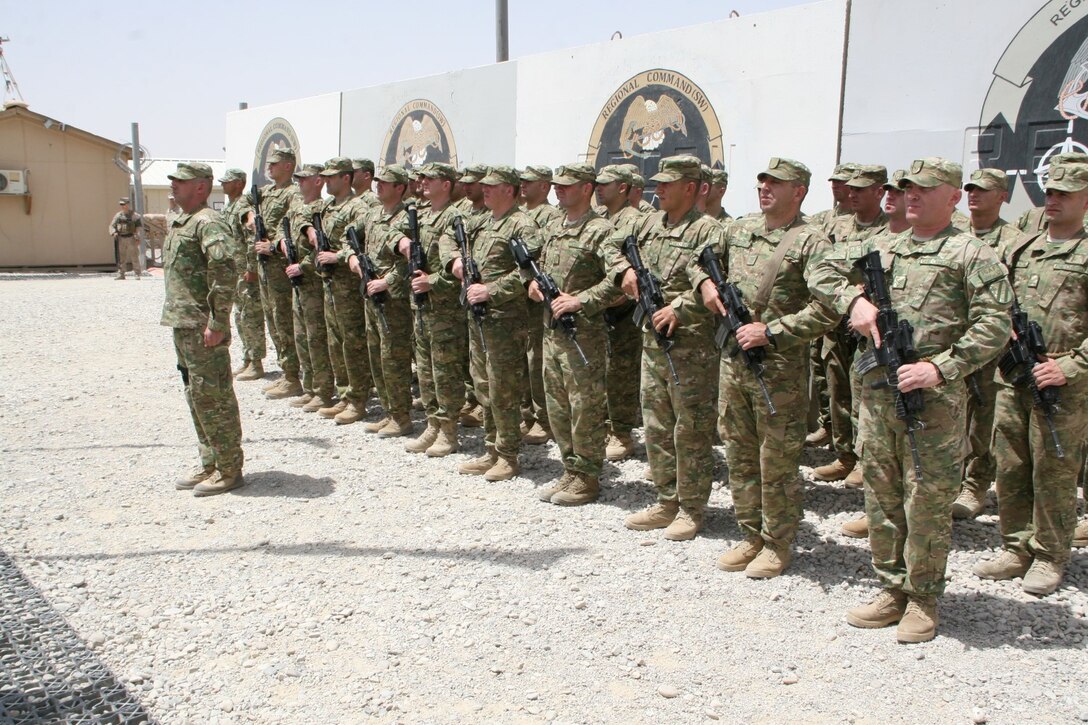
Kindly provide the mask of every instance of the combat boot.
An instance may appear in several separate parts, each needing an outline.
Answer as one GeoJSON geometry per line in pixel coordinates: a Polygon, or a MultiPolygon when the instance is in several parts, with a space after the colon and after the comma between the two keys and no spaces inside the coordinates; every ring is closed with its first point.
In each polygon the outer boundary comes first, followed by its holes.
{"type": "Polygon", "coordinates": [[[422,453],[428,450],[434,443],[437,439],[439,430],[437,422],[433,419],[427,419],[427,426],[421,435],[404,445],[405,451],[412,453],[422,453]]]}
{"type": "Polygon", "coordinates": [[[457,435],[457,423],[451,420],[440,423],[436,438],[432,445],[425,450],[427,457],[445,457],[458,450],[459,446],[457,435]]]}
{"type": "Polygon", "coordinates": [[[222,474],[206,481],[200,483],[195,486],[193,490],[193,495],[197,497],[202,497],[211,496],[227,492],[244,485],[244,480],[241,472],[233,474],[222,474]]]}
{"type": "Polygon", "coordinates": [[[304,394],[288,402],[288,406],[296,408],[303,408],[313,400],[314,396],[310,393],[304,393],[304,394]]]}
{"type": "Polygon", "coordinates": [[[340,399],[336,403],[320,409],[316,412],[322,417],[331,419],[346,409],[349,404],[346,399],[340,399]]]}
{"type": "Polygon", "coordinates": [[[320,410],[329,406],[330,402],[325,397],[318,395],[314,395],[309,402],[308,402],[301,408],[303,412],[312,413],[320,410]]]}
{"type": "Polygon", "coordinates": [[[666,528],[663,535],[665,539],[676,541],[684,541],[693,539],[704,524],[704,510],[681,506],[679,511],[673,520],[666,528]]]}
{"type": "Polygon", "coordinates": [[[824,482],[829,482],[842,480],[853,471],[857,463],[856,458],[849,456],[840,456],[836,461],[813,469],[813,476],[814,480],[824,482]]]}
{"type": "Polygon", "coordinates": [[[1020,577],[1024,577],[1032,563],[1032,557],[1007,550],[1003,550],[993,559],[981,562],[973,568],[973,573],[980,578],[998,580],[1006,580],[1020,577]]]}
{"type": "Polygon", "coordinates": [[[365,409],[361,410],[353,404],[349,402],[342,411],[333,417],[334,422],[338,425],[349,425],[359,421],[366,415],[365,409]]]}
{"type": "Polygon", "coordinates": [[[282,378],[274,381],[263,386],[261,390],[262,393],[266,394],[271,390],[279,388],[282,378]]]}
{"type": "Polygon", "coordinates": [[[972,519],[982,512],[985,506],[984,499],[985,493],[981,498],[977,492],[965,485],[953,503],[951,509],[952,515],[954,519],[972,519]]]}
{"type": "Polygon", "coordinates": [[[539,422],[535,422],[525,435],[522,440],[526,445],[542,445],[552,438],[550,431],[542,426],[539,422]]]}
{"type": "Polygon", "coordinates": [[[490,450],[483,455],[459,465],[457,469],[459,474],[470,475],[482,475],[489,471],[495,464],[498,458],[495,452],[490,450]]]}
{"type": "Polygon", "coordinates": [[[577,506],[587,504],[596,500],[600,494],[599,477],[584,473],[576,472],[571,475],[570,483],[564,488],[556,492],[550,499],[551,503],[564,506],[577,506]]]}
{"type": "Polygon", "coordinates": [[[1054,592],[1061,583],[1064,566],[1052,561],[1036,557],[1022,580],[1022,588],[1025,592],[1039,596],[1045,596],[1054,592]]]}
{"type": "Polygon", "coordinates": [[[410,435],[413,431],[413,425],[411,419],[408,414],[396,414],[390,418],[389,422],[378,431],[378,437],[383,438],[402,437],[410,435]]]}
{"type": "Polygon", "coordinates": [[[265,374],[262,361],[250,361],[246,370],[243,371],[236,376],[236,379],[240,381],[250,381],[262,379],[265,374]]]}
{"type": "Polygon", "coordinates": [[[202,482],[214,476],[216,470],[214,466],[198,466],[186,476],[179,479],[175,482],[175,486],[176,490],[190,490],[202,482]]]}
{"type": "Polygon", "coordinates": [[[250,365],[250,361],[244,360],[240,366],[232,371],[232,376],[236,378],[239,375],[249,369],[250,365]]]}
{"type": "Polygon", "coordinates": [[[668,527],[678,515],[679,509],[679,501],[672,500],[658,502],[637,513],[625,517],[625,527],[634,530],[650,530],[668,527]]]}
{"type": "Polygon", "coordinates": [[[389,423],[391,419],[388,415],[384,415],[377,421],[364,424],[364,431],[371,433],[377,433],[389,423]]]}
{"type": "Polygon", "coordinates": [[[635,446],[631,433],[629,432],[622,434],[610,433],[606,442],[606,447],[605,451],[606,459],[610,461],[620,461],[625,459],[631,455],[635,446]]]}
{"type": "Polygon", "coordinates": [[[538,499],[544,502],[552,502],[552,497],[561,492],[571,485],[574,480],[574,473],[565,470],[558,479],[554,480],[547,486],[538,491],[538,499]]]}
{"type": "Polygon", "coordinates": [[[459,422],[463,427],[470,428],[481,427],[483,419],[483,408],[479,405],[472,406],[466,401],[459,414],[459,422]]]}
{"type": "Polygon", "coordinates": [[[1072,544],[1072,548],[1079,548],[1088,547],[1088,518],[1079,522],[1075,529],[1072,544]]]}
{"type": "Polygon", "coordinates": [[[265,393],[266,397],[270,399],[282,399],[296,397],[302,395],[303,391],[301,383],[297,376],[285,376],[278,382],[278,386],[265,393]]]}
{"type": "Polygon", "coordinates": [[[642,477],[646,480],[653,481],[653,477],[652,470],[651,466],[647,465],[643,472],[642,477]]]}
{"type": "Polygon", "coordinates": [[[778,577],[791,564],[792,554],[789,548],[778,549],[771,546],[765,546],[745,569],[745,573],[749,578],[762,579],[778,577]]]}
{"type": "Polygon", "coordinates": [[[869,521],[867,515],[863,515],[858,518],[842,525],[840,530],[843,535],[853,538],[863,539],[868,538],[869,532],[869,521]]]}
{"type": "Polygon", "coordinates": [[[732,572],[744,571],[750,563],[754,560],[764,547],[764,542],[762,538],[754,537],[745,540],[733,546],[719,557],[717,564],[719,569],[732,572]]]}
{"type": "Polygon", "coordinates": [[[117,274],[114,278],[114,280],[125,280],[125,274],[122,272],[117,274]]]}
{"type": "Polygon", "coordinates": [[[904,614],[907,604],[907,595],[903,591],[894,589],[884,589],[869,603],[848,610],[846,617],[848,624],[855,627],[864,628],[881,628],[900,622],[904,614]]]}
{"type": "Polygon", "coordinates": [[[861,467],[858,465],[855,466],[846,477],[843,481],[843,483],[846,488],[857,489],[863,488],[863,477],[861,467]]]}
{"type": "Polygon", "coordinates": [[[512,457],[498,456],[494,464],[484,475],[485,480],[496,482],[510,479],[519,474],[520,474],[520,466],[517,457],[512,457]]]}
{"type": "Polygon", "coordinates": [[[938,625],[938,619],[936,597],[920,597],[908,595],[908,601],[903,615],[898,624],[897,631],[897,640],[902,643],[918,643],[930,641],[935,638],[938,625]]]}
{"type": "Polygon", "coordinates": [[[831,432],[826,428],[821,428],[808,434],[805,439],[804,444],[807,447],[821,447],[828,444],[831,440],[831,432]]]}

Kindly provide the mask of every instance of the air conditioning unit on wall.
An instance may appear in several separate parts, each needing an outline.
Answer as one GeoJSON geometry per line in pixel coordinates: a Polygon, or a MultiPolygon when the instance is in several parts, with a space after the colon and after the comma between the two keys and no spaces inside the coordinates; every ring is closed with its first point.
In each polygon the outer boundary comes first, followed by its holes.
{"type": "Polygon", "coordinates": [[[24,195],[28,193],[28,171],[24,170],[0,170],[0,194],[9,195],[24,195]]]}

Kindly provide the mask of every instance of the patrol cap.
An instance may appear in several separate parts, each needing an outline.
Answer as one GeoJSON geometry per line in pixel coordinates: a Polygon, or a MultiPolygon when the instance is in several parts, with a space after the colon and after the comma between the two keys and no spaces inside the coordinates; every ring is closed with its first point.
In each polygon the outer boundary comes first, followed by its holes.
{"type": "Polygon", "coordinates": [[[970,179],[963,188],[969,191],[975,188],[983,190],[995,190],[1008,191],[1008,178],[1006,172],[1000,169],[992,168],[981,168],[972,172],[970,179]]]}
{"type": "Polygon", "coordinates": [[[854,173],[860,166],[859,164],[848,162],[836,166],[828,181],[847,181],[852,177],[854,173]]]}
{"type": "Polygon", "coordinates": [[[712,169],[706,163],[701,163],[700,166],[701,180],[709,185],[712,181],[712,169]]]}
{"type": "Polygon", "coordinates": [[[625,166],[619,165],[605,165],[597,175],[596,180],[597,184],[606,184],[616,181],[626,183],[630,186],[633,182],[631,173],[625,166]]]}
{"type": "Polygon", "coordinates": [[[1047,161],[1050,166],[1066,164],[1088,164],[1088,154],[1077,152],[1069,152],[1052,155],[1047,161]]]}
{"type": "Polygon", "coordinates": [[[757,175],[757,180],[762,181],[763,177],[768,176],[783,181],[792,181],[799,182],[807,187],[811,180],[811,172],[808,167],[798,161],[780,157],[772,157],[769,161],[767,169],[757,175]]]}
{"type": "Polygon", "coordinates": [[[273,163],[285,161],[296,162],[296,154],[293,148],[289,147],[283,147],[273,150],[268,157],[268,163],[273,163]]]}
{"type": "Polygon", "coordinates": [[[173,174],[168,174],[168,179],[181,181],[204,178],[213,179],[213,173],[211,167],[206,164],[198,162],[179,162],[176,170],[173,174]]]}
{"type": "Polygon", "coordinates": [[[520,178],[516,169],[508,165],[497,165],[491,167],[487,175],[480,179],[480,183],[486,185],[493,185],[508,184],[517,187],[520,183],[520,178]]]}
{"type": "Polygon", "coordinates": [[[457,180],[458,176],[457,170],[452,166],[448,164],[440,162],[430,162],[421,167],[418,172],[420,176],[428,178],[436,178],[448,180],[452,182],[457,180]]]}
{"type": "Polygon", "coordinates": [[[375,176],[376,180],[385,182],[405,185],[409,183],[409,176],[407,171],[402,165],[396,164],[389,164],[383,168],[381,172],[375,176]]]}
{"type": "Polygon", "coordinates": [[[323,174],[322,173],[325,169],[325,165],[314,163],[308,163],[310,164],[305,164],[292,175],[296,178],[305,178],[323,174]]]}
{"type": "Polygon", "coordinates": [[[729,175],[726,170],[722,169],[711,168],[711,178],[710,182],[712,185],[727,186],[728,184],[729,175]]]}
{"type": "Polygon", "coordinates": [[[906,170],[899,169],[894,172],[889,180],[882,185],[885,190],[889,190],[901,191],[899,184],[906,174],[906,170]]]}
{"type": "Polygon", "coordinates": [[[489,173],[490,169],[487,165],[481,164],[473,164],[465,167],[462,173],[461,182],[465,184],[477,183],[489,173]]]}
{"type": "Polygon", "coordinates": [[[1047,191],[1053,190],[1065,192],[1077,192],[1088,189],[1088,166],[1081,164],[1075,164],[1066,163],[1057,166],[1051,165],[1045,187],[1047,191]]]}
{"type": "Polygon", "coordinates": [[[593,166],[584,162],[578,162],[562,166],[556,170],[556,174],[552,181],[553,184],[564,186],[569,186],[582,183],[596,183],[597,177],[597,173],[593,166]]]}
{"type": "Polygon", "coordinates": [[[235,181],[245,181],[247,177],[246,172],[238,168],[228,168],[218,180],[219,183],[227,183],[235,181]]]}
{"type": "Polygon", "coordinates": [[[542,165],[527,165],[525,169],[521,172],[520,177],[521,181],[551,181],[553,178],[553,172],[550,167],[542,165]]]}
{"type": "Polygon", "coordinates": [[[702,164],[697,157],[690,155],[678,155],[662,159],[658,172],[649,180],[657,182],[672,182],[682,180],[688,180],[701,181],[703,177],[702,172],[702,164]]]}
{"type": "Polygon", "coordinates": [[[420,173],[418,168],[412,168],[406,170],[408,175],[409,180],[415,181],[420,177],[420,173]]]}
{"type": "Polygon", "coordinates": [[[907,183],[929,188],[936,187],[945,183],[959,190],[962,184],[962,167],[958,164],[939,157],[927,157],[913,161],[908,172],[899,182],[900,189],[907,183]]]}
{"type": "Polygon", "coordinates": [[[632,187],[641,188],[645,188],[646,183],[645,179],[641,174],[638,166],[634,164],[623,164],[618,167],[630,174],[632,187]]]}
{"type": "Polygon", "coordinates": [[[353,174],[353,164],[350,158],[344,157],[333,157],[325,162],[323,171],[319,172],[324,176],[335,176],[343,174],[353,174]]]}
{"type": "Polygon", "coordinates": [[[866,188],[876,185],[884,185],[888,180],[888,176],[886,167],[881,165],[859,165],[845,185],[854,188],[866,188]]]}
{"type": "Polygon", "coordinates": [[[125,197],[123,197],[119,199],[119,205],[126,205],[130,203],[130,202],[129,198],[125,197]]]}
{"type": "Polygon", "coordinates": [[[356,171],[361,170],[368,171],[373,173],[375,169],[374,161],[364,158],[356,158],[352,160],[352,169],[356,171]]]}

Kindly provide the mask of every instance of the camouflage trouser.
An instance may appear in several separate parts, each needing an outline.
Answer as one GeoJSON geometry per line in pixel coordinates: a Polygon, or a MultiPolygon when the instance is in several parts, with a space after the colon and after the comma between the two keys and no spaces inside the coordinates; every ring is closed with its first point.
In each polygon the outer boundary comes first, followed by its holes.
{"type": "Polygon", "coordinates": [[[248,282],[243,278],[239,278],[234,301],[234,323],[243,346],[243,362],[262,362],[266,354],[265,321],[261,302],[259,282],[248,282]]]}
{"type": "Polygon", "coordinates": [[[544,367],[542,342],[544,333],[544,312],[543,303],[532,301],[527,298],[528,334],[524,367],[524,380],[521,410],[522,419],[530,426],[537,421],[544,429],[549,429],[549,424],[544,385],[544,367]]]}
{"type": "Polygon", "coordinates": [[[143,265],[140,253],[140,239],[134,236],[129,237],[121,236],[118,239],[118,251],[119,255],[118,266],[118,274],[124,277],[125,273],[126,264],[130,266],[133,273],[138,277],[143,271],[143,265]]]}
{"type": "Polygon", "coordinates": [[[198,447],[202,465],[206,468],[214,467],[223,474],[232,475],[241,471],[243,463],[240,417],[230,367],[229,336],[218,346],[211,348],[204,347],[203,328],[186,329],[174,328],[173,335],[178,368],[182,375],[185,396],[198,438],[198,447]]]}
{"type": "Polygon", "coordinates": [[[265,263],[259,263],[258,270],[262,303],[268,328],[276,349],[279,366],[287,376],[297,377],[300,369],[297,353],[294,346],[292,289],[281,262],[274,257],[265,263]]]}
{"type": "Polygon", "coordinates": [[[885,379],[885,368],[877,368],[863,377],[859,429],[865,433],[860,440],[860,455],[865,491],[865,505],[870,524],[869,536],[873,566],[883,588],[895,589],[923,597],[942,594],[952,527],[951,506],[959,491],[961,464],[966,451],[966,390],[962,380],[923,390],[925,428],[915,433],[922,467],[923,482],[915,480],[908,436],[903,421],[896,419],[895,394],[886,388],[872,390],[871,384],[885,379]]]}
{"type": "Polygon", "coordinates": [[[374,304],[368,300],[366,304],[367,326],[367,343],[371,372],[384,413],[390,416],[408,416],[412,402],[411,384],[412,380],[412,330],[414,318],[407,299],[395,299],[391,297],[385,303],[385,314],[388,330],[383,327],[374,304]]]}
{"type": "Polygon", "coordinates": [[[807,426],[811,432],[822,428],[831,429],[827,383],[821,351],[821,340],[810,343],[809,365],[807,365],[808,383],[808,415],[807,426]]]}
{"type": "Polygon", "coordinates": [[[445,305],[432,297],[424,307],[424,334],[415,334],[415,359],[421,399],[428,419],[437,423],[456,422],[465,399],[464,378],[464,368],[467,361],[467,330],[464,312],[455,299],[452,305],[445,305]]]}
{"type": "Polygon", "coordinates": [[[855,430],[852,417],[851,367],[857,346],[855,338],[840,326],[833,332],[823,337],[821,341],[821,355],[826,383],[828,403],[828,418],[832,434],[833,448],[840,458],[856,460],[855,447],[855,430]]]}
{"type": "Polygon", "coordinates": [[[545,330],[543,342],[544,366],[544,383],[551,431],[558,446],[564,470],[599,477],[603,462],[606,434],[606,422],[603,415],[606,400],[605,385],[605,346],[607,334],[602,319],[586,320],[578,314],[578,341],[585,352],[590,365],[585,366],[566,334],[561,328],[545,330]]]}
{"type": "Polygon", "coordinates": [[[299,355],[302,372],[302,383],[305,392],[318,395],[326,401],[330,401],[335,391],[333,377],[329,355],[329,347],[325,315],[325,305],[323,285],[320,279],[312,273],[306,273],[303,278],[303,282],[295,293],[297,297],[295,308],[294,327],[296,348],[299,355]]]}
{"type": "Polygon", "coordinates": [[[804,442],[806,422],[794,411],[803,410],[807,397],[804,378],[796,373],[804,364],[807,346],[788,357],[768,351],[764,379],[778,414],[771,416],[757,381],[740,357],[721,356],[719,408],[729,470],[729,482],[738,524],[747,539],[761,538],[770,546],[779,550],[788,548],[792,543],[803,515],[804,494],[798,468],[804,442]]]}
{"type": "Polygon", "coordinates": [[[659,501],[678,500],[685,508],[702,510],[709,499],[714,469],[712,446],[717,416],[716,406],[717,386],[707,379],[707,371],[716,369],[719,354],[710,337],[690,338],[676,344],[671,352],[681,384],[676,386],[663,353],[645,332],[641,371],[641,402],[647,455],[659,501]]]}
{"type": "Polygon", "coordinates": [[[470,367],[476,396],[484,412],[485,445],[504,458],[517,459],[521,441],[519,408],[524,384],[524,363],[527,335],[527,324],[525,314],[504,310],[501,319],[490,313],[484,318],[483,327],[486,338],[487,354],[482,351],[479,331],[474,321],[469,319],[470,367]]]}
{"type": "Polygon", "coordinates": [[[632,322],[630,310],[616,317],[614,323],[608,331],[608,339],[610,350],[606,363],[606,386],[608,419],[613,433],[625,435],[638,425],[640,370],[642,351],[642,333],[632,322]]]}
{"type": "Polygon", "coordinates": [[[339,394],[343,400],[350,402],[361,410],[365,407],[372,385],[371,369],[368,355],[366,322],[364,310],[364,302],[359,292],[359,278],[349,270],[345,273],[339,270],[324,285],[324,305],[330,360],[339,394]]]}
{"type": "Polygon", "coordinates": [[[990,448],[993,429],[996,397],[999,388],[994,378],[997,367],[996,360],[977,371],[973,376],[982,394],[982,402],[978,401],[969,388],[967,411],[967,426],[969,449],[965,461],[963,487],[972,491],[978,495],[980,500],[984,497],[995,477],[995,461],[990,448]]]}
{"type": "Polygon", "coordinates": [[[1040,409],[1033,407],[1030,392],[1025,388],[999,387],[991,448],[996,458],[997,477],[996,484],[1002,539],[1006,549],[1063,564],[1069,560],[1073,533],[1077,522],[1076,507],[1076,491],[1084,458],[1084,443],[1088,428],[1088,413],[1081,406],[1088,393],[1088,384],[1076,381],[1060,387],[1064,410],[1053,417],[1055,428],[1065,451],[1064,459],[1057,458],[1050,433],[1040,409]]]}

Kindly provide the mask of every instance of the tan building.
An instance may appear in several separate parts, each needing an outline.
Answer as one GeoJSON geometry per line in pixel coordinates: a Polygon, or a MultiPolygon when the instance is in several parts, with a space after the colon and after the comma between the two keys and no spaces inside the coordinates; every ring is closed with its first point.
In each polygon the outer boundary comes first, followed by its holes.
{"type": "Polygon", "coordinates": [[[113,241],[107,234],[109,222],[118,209],[118,198],[129,194],[129,177],[114,161],[123,145],[29,110],[25,103],[12,102],[0,109],[0,173],[9,183],[0,192],[0,268],[96,266],[114,267],[113,241]]]}

